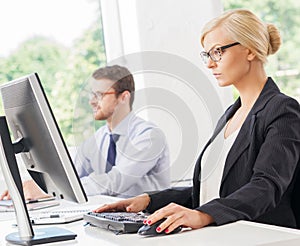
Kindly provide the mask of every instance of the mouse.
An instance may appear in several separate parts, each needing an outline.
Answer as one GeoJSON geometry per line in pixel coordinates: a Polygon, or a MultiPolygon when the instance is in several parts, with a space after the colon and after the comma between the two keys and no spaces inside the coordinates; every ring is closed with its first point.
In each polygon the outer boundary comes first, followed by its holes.
{"type": "Polygon", "coordinates": [[[159,232],[156,231],[156,229],[162,222],[166,220],[166,218],[164,218],[160,220],[151,225],[144,225],[139,229],[137,233],[140,235],[149,236],[164,235],[173,234],[181,231],[182,228],[181,227],[177,227],[176,229],[169,233],[168,234],[163,231],[159,233],[159,232]]]}

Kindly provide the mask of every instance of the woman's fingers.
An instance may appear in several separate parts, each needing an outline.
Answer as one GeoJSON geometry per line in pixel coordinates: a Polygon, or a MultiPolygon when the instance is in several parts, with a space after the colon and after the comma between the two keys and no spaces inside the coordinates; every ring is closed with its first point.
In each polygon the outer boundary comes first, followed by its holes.
{"type": "Polygon", "coordinates": [[[151,225],[156,222],[164,218],[166,219],[160,224],[158,228],[158,232],[163,232],[170,233],[174,230],[180,226],[184,227],[188,227],[196,229],[203,227],[213,222],[213,218],[211,216],[200,211],[189,209],[174,203],[171,203],[163,208],[158,210],[147,218],[147,220],[143,223],[151,225]]]}

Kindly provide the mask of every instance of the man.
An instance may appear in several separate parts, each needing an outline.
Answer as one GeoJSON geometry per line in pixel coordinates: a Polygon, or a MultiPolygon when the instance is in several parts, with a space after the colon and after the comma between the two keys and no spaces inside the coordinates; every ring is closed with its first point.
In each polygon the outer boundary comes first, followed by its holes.
{"type": "Polygon", "coordinates": [[[90,100],[94,115],[94,120],[106,120],[106,125],[97,130],[94,135],[85,141],[78,150],[74,162],[77,170],[85,190],[88,195],[103,194],[126,197],[136,195],[145,190],[160,190],[170,186],[169,159],[169,152],[165,137],[161,130],[152,123],[146,121],[136,116],[132,111],[132,106],[134,99],[135,86],[133,77],[127,68],[116,65],[98,69],[94,72],[90,81],[92,92],[90,100]],[[108,156],[110,140],[115,147],[114,160],[110,160],[108,156]]]}
{"type": "MultiPolygon", "coordinates": [[[[87,195],[93,195],[102,194],[123,197],[127,197],[134,196],[146,191],[159,190],[168,188],[170,184],[169,152],[165,137],[161,130],[151,122],[148,122],[136,116],[132,111],[132,106],[134,99],[135,86],[133,77],[127,68],[116,65],[97,69],[93,74],[89,81],[91,88],[90,104],[92,107],[95,120],[106,120],[106,124],[99,129],[77,149],[74,159],[74,163],[83,186],[87,195]]],[[[32,180],[23,182],[24,195],[26,199],[35,199],[47,196],[32,180]]],[[[6,190],[0,197],[0,199],[11,198],[6,190]]]]}

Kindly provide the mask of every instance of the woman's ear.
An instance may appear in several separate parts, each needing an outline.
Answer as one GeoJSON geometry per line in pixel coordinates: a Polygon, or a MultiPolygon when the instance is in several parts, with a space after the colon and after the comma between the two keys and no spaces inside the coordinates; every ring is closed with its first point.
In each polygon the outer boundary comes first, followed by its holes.
{"type": "Polygon", "coordinates": [[[253,61],[256,56],[252,51],[248,49],[248,53],[247,57],[248,61],[253,61]]]}

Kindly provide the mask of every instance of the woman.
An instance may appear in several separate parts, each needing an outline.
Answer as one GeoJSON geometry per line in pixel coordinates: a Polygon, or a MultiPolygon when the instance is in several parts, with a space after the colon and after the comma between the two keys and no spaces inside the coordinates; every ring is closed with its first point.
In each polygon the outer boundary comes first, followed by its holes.
{"type": "Polygon", "coordinates": [[[271,78],[267,77],[264,67],[268,55],[273,54],[279,49],[281,42],[279,32],[273,24],[265,24],[252,13],[246,10],[232,10],[223,14],[209,22],[204,28],[201,38],[201,44],[207,52],[202,52],[201,56],[221,87],[232,85],[238,90],[240,97],[225,113],[220,119],[213,135],[205,147],[198,160],[195,167],[193,187],[180,190],[170,189],[153,194],[143,194],[136,197],[100,207],[94,212],[113,211],[122,211],[135,212],[146,210],[152,213],[145,222],[150,225],[163,218],[167,218],[157,229],[158,233],[164,231],[169,233],[179,226],[190,227],[194,229],[203,227],[211,224],[220,225],[239,220],[248,220],[290,227],[296,227],[296,220],[292,207],[292,194],[294,190],[299,161],[300,139],[300,109],[297,101],[281,93],[271,78]],[[211,186],[216,186],[216,182],[208,181],[205,176],[206,163],[202,163],[207,146],[212,146],[216,137],[223,138],[225,146],[219,159],[218,163],[212,163],[216,168],[217,191],[211,186]],[[200,182],[201,178],[206,180],[200,182]]]}

